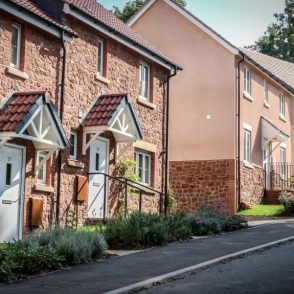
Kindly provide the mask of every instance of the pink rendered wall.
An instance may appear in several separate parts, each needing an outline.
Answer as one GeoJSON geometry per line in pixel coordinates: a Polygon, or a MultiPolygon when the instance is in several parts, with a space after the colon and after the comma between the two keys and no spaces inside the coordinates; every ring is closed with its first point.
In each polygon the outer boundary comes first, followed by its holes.
{"type": "MultiPolygon", "coordinates": [[[[243,122],[251,126],[252,126],[252,161],[253,165],[262,166],[261,128],[260,117],[264,116],[285,133],[291,136],[284,144],[285,144],[287,155],[287,162],[291,163],[293,156],[293,148],[291,140],[293,132],[291,125],[293,125],[293,98],[286,91],[249,63],[242,64],[241,73],[241,141],[241,160],[244,160],[243,135],[243,122]],[[253,101],[248,100],[243,96],[244,84],[244,77],[243,72],[244,66],[248,67],[251,71],[252,85],[252,91],[251,95],[253,101]],[[279,118],[279,95],[281,92],[285,95],[286,101],[286,121],[279,118]],[[265,78],[268,82],[269,107],[266,107],[264,103],[264,82],[265,78]]],[[[273,153],[273,162],[280,162],[280,148],[277,148],[273,153]]],[[[274,142],[273,148],[276,144],[274,142]]]]}
{"type": "Polygon", "coordinates": [[[171,82],[171,100],[170,119],[170,161],[201,160],[228,159],[235,158],[235,75],[235,58],[233,54],[183,16],[162,1],[157,0],[139,20],[132,25],[134,29],[184,68],[171,82]]]}

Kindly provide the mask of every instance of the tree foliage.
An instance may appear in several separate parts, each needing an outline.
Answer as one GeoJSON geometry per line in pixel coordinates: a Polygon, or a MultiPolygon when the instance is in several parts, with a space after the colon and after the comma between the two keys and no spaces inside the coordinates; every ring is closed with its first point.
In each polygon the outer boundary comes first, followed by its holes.
{"type": "Polygon", "coordinates": [[[278,13],[274,14],[275,20],[267,29],[263,36],[256,41],[254,45],[248,47],[252,49],[265,54],[285,60],[290,62],[294,62],[294,0],[285,0],[285,8],[283,13],[278,13]]]}
{"type": "MultiPolygon", "coordinates": [[[[114,9],[113,12],[115,15],[117,17],[123,21],[126,22],[136,13],[139,11],[146,2],[148,0],[134,0],[132,1],[128,1],[122,10],[115,6],[112,8],[114,9]]],[[[183,7],[187,6],[186,5],[186,1],[182,0],[174,0],[177,4],[183,7]]]]}

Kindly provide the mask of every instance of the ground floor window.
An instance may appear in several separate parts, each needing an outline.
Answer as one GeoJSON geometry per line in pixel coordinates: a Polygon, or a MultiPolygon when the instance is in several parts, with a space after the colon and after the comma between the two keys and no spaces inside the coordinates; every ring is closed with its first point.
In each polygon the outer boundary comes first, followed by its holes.
{"type": "Polygon", "coordinates": [[[77,158],[77,132],[76,130],[72,130],[70,136],[70,159],[72,160],[76,160],[77,158]]]}
{"type": "Polygon", "coordinates": [[[280,173],[283,178],[285,178],[286,174],[286,148],[284,147],[280,147],[280,173]]]}
{"type": "Polygon", "coordinates": [[[140,178],[140,182],[146,185],[150,186],[151,182],[150,177],[151,179],[151,153],[137,150],[135,153],[136,161],[136,172],[140,178]]]}
{"type": "Polygon", "coordinates": [[[37,173],[37,182],[42,184],[46,184],[46,177],[47,161],[46,161],[42,163],[42,162],[46,156],[46,152],[38,151],[37,152],[36,159],[37,167],[41,162],[41,165],[37,173]]]}
{"type": "Polygon", "coordinates": [[[247,129],[244,129],[244,161],[248,163],[251,163],[251,131],[247,129]]]}

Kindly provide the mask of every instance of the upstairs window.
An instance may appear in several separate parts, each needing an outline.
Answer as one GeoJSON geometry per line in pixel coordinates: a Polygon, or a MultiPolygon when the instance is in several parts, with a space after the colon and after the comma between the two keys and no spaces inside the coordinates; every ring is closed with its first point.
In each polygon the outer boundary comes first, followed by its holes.
{"type": "Polygon", "coordinates": [[[100,39],[99,41],[98,39],[98,67],[97,71],[100,76],[103,76],[104,74],[104,41],[100,39]]]}
{"type": "Polygon", "coordinates": [[[244,129],[244,160],[245,162],[250,164],[251,162],[251,131],[244,129]]]}
{"type": "Polygon", "coordinates": [[[72,160],[76,160],[77,158],[77,132],[76,130],[72,130],[70,136],[70,159],[72,160]]]}
{"type": "Polygon", "coordinates": [[[143,62],[141,62],[140,65],[140,98],[141,98],[148,101],[150,100],[150,69],[149,65],[143,62]]]}
{"type": "Polygon", "coordinates": [[[251,96],[251,72],[248,68],[244,68],[244,90],[245,94],[247,94],[251,96]]]}
{"type": "Polygon", "coordinates": [[[12,31],[11,50],[11,57],[10,66],[19,69],[20,67],[20,56],[21,38],[21,27],[19,24],[15,23],[12,26],[12,31]]]}
{"type": "Polygon", "coordinates": [[[281,93],[280,92],[279,99],[279,112],[280,116],[285,117],[285,95],[281,93]]]}
{"type": "Polygon", "coordinates": [[[151,182],[150,180],[151,176],[151,154],[147,152],[140,151],[136,151],[135,156],[136,154],[136,173],[140,178],[140,182],[146,185],[150,186],[151,182]]]}
{"type": "Polygon", "coordinates": [[[267,106],[269,104],[268,89],[268,83],[265,79],[264,84],[264,102],[267,106]]]}

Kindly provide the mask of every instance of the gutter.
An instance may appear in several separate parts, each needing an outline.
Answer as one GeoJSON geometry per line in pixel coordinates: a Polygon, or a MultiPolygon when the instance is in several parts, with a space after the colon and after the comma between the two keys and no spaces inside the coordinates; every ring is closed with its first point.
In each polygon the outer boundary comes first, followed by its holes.
{"type": "MultiPolygon", "coordinates": [[[[66,49],[65,44],[64,31],[62,31],[61,34],[61,41],[63,53],[62,64],[61,88],[60,99],[60,119],[61,123],[63,122],[64,106],[64,101],[65,83],[66,63],[67,52],[66,49]]],[[[60,205],[61,185],[61,178],[62,158],[62,150],[59,150],[58,156],[57,169],[57,184],[56,205],[56,226],[59,226],[60,222],[59,218],[60,214],[60,205]]]]}
{"type": "Polygon", "coordinates": [[[167,83],[166,104],[166,113],[165,128],[166,132],[165,137],[165,146],[164,151],[165,155],[165,159],[163,162],[165,165],[164,173],[165,171],[164,180],[164,212],[166,217],[168,210],[168,178],[169,158],[169,108],[170,102],[169,104],[170,96],[170,82],[171,78],[177,75],[178,71],[179,68],[175,67],[174,68],[174,72],[170,75],[167,78],[167,83]]]}
{"type": "Polygon", "coordinates": [[[240,71],[240,66],[245,60],[245,56],[242,52],[242,58],[238,63],[238,73],[237,77],[238,83],[237,91],[238,89],[237,98],[237,111],[236,115],[237,135],[237,183],[237,191],[238,203],[237,201],[238,207],[238,211],[241,201],[241,167],[240,156],[241,158],[240,149],[240,141],[241,135],[240,137],[241,128],[240,123],[241,125],[241,120],[240,113],[241,109],[240,105],[241,99],[241,90],[240,71]]]}

